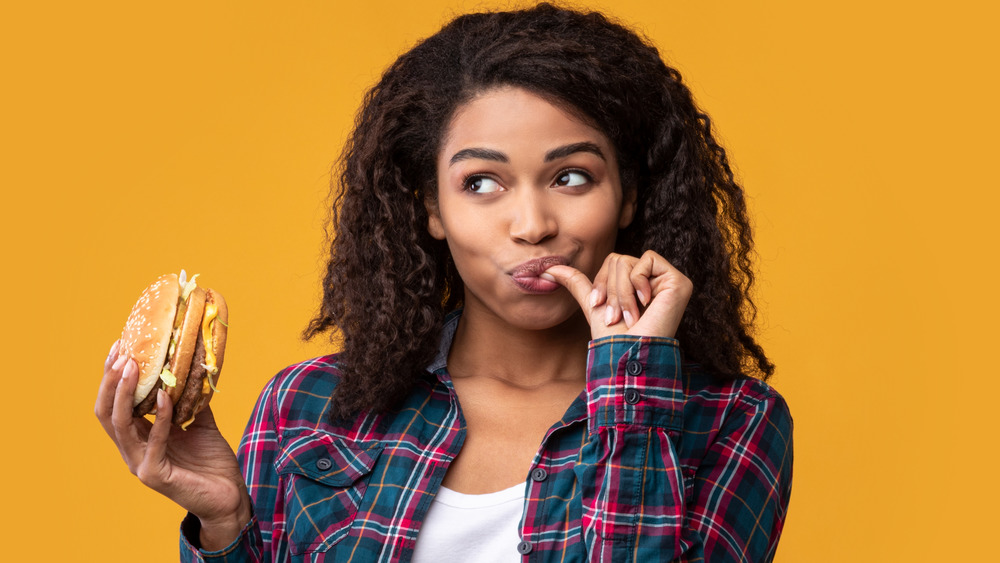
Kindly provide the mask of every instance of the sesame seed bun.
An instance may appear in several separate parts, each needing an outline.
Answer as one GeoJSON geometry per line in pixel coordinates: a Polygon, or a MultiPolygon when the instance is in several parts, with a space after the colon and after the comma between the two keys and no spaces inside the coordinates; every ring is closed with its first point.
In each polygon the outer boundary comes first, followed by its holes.
{"type": "Polygon", "coordinates": [[[133,399],[133,416],[142,416],[156,412],[156,390],[163,388],[169,395],[174,405],[173,424],[186,428],[210,400],[221,369],[227,339],[228,309],[225,301],[218,292],[195,286],[192,278],[186,297],[179,276],[167,273],[144,290],[129,316],[122,334],[121,353],[132,357],[139,365],[139,379],[133,399]]]}
{"type": "Polygon", "coordinates": [[[180,294],[177,274],[166,274],[159,278],[145,289],[133,307],[123,330],[121,338],[121,353],[130,356],[137,363],[139,370],[138,382],[133,400],[133,407],[138,406],[150,393],[158,381],[166,358],[180,294]]]}

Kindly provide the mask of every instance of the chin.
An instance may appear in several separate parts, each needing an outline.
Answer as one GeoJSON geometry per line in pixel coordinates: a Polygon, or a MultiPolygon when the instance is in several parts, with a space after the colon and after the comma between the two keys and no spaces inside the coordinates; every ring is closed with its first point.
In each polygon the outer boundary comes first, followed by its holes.
{"type": "Polygon", "coordinates": [[[533,303],[528,306],[512,307],[508,314],[504,315],[505,320],[510,324],[520,329],[525,330],[543,331],[558,328],[573,328],[581,325],[589,331],[589,327],[581,309],[571,296],[567,296],[569,302],[550,303],[546,304],[540,303],[533,303]]]}

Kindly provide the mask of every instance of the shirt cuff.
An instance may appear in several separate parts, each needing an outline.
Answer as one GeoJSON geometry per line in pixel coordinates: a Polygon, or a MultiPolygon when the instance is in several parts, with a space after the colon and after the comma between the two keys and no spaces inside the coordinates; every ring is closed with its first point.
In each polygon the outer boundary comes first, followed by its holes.
{"type": "Polygon", "coordinates": [[[205,551],[200,548],[200,520],[189,512],[180,525],[180,560],[184,563],[203,561],[215,563],[243,563],[257,560],[251,556],[250,545],[260,545],[259,532],[256,516],[252,514],[250,520],[241,531],[240,535],[229,545],[222,549],[215,551],[205,551]]]}
{"type": "Polygon", "coordinates": [[[624,425],[654,427],[681,430],[683,426],[683,409],[685,398],[678,341],[672,338],[617,335],[593,340],[589,345],[587,392],[589,431],[594,434],[601,427],[624,425]]]}

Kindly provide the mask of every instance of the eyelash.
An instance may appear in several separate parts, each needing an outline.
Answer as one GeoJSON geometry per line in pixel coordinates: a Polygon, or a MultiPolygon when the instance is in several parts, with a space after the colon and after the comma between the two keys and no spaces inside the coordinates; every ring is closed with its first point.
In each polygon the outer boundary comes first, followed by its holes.
{"type": "MultiPolygon", "coordinates": [[[[588,172],[584,170],[577,168],[570,168],[559,171],[555,176],[556,181],[564,175],[572,173],[576,173],[582,175],[586,179],[586,183],[590,184],[594,182],[594,177],[588,172]]],[[[572,187],[579,187],[577,186],[569,186],[572,187]]]]}
{"type": "MultiPolygon", "coordinates": [[[[470,188],[471,182],[478,179],[488,179],[497,182],[495,178],[487,174],[479,173],[471,173],[463,176],[461,184],[463,191],[474,193],[470,188]]],[[[563,176],[570,173],[576,173],[584,176],[588,184],[593,183],[594,179],[593,175],[583,169],[575,168],[567,168],[559,171],[554,175],[554,180],[557,180],[563,176]]]]}
{"type": "Polygon", "coordinates": [[[498,183],[497,180],[489,175],[480,173],[472,173],[464,176],[462,180],[462,190],[472,193],[478,193],[471,190],[471,184],[474,180],[481,179],[488,179],[498,183]]]}

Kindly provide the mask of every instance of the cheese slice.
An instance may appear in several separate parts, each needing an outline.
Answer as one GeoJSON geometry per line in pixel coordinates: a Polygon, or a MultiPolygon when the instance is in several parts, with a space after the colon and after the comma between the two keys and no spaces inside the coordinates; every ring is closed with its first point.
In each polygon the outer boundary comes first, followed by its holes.
{"type": "Polygon", "coordinates": [[[218,307],[213,303],[206,303],[204,315],[202,321],[202,334],[205,345],[206,354],[205,363],[205,367],[211,376],[218,372],[216,365],[216,356],[214,350],[214,341],[212,337],[213,332],[211,324],[215,321],[218,314],[218,307]]]}

